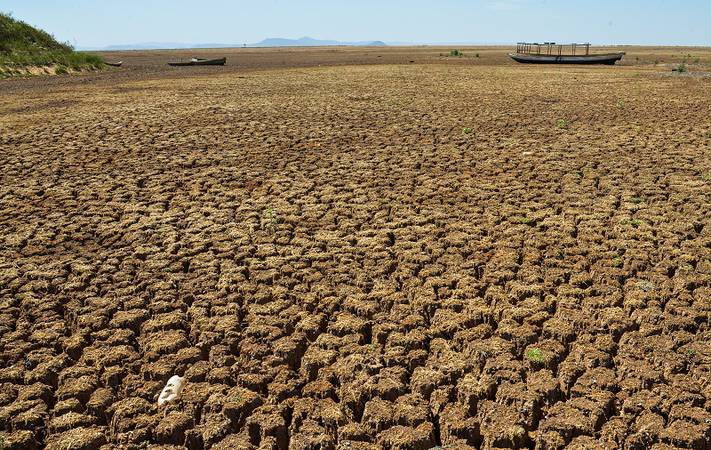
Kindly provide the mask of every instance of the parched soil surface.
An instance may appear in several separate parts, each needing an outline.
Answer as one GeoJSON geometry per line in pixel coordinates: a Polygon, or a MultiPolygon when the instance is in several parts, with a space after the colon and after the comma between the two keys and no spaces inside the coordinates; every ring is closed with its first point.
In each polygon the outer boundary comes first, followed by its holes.
{"type": "MultiPolygon", "coordinates": [[[[120,69],[109,68],[99,72],[92,71],[68,76],[41,77],[6,80],[0,85],[0,93],[32,91],[36,93],[50,91],[63,87],[71,89],[77,85],[92,84],[102,84],[111,86],[133,80],[158,79],[164,81],[177,78],[224,74],[241,74],[264,70],[362,65],[408,65],[493,66],[513,66],[517,64],[508,57],[507,53],[513,51],[510,46],[468,46],[456,48],[464,54],[460,57],[450,57],[451,47],[419,46],[415,47],[314,47],[292,48],[234,48],[96,52],[108,62],[124,62],[120,69]],[[226,66],[169,67],[168,63],[172,61],[183,61],[193,57],[214,58],[226,57],[226,66]]],[[[711,48],[699,47],[660,47],[614,46],[592,48],[596,52],[626,52],[626,56],[619,62],[617,66],[632,66],[639,70],[654,69],[669,72],[683,61],[695,75],[707,77],[711,76],[711,48]]]]}
{"type": "Polygon", "coordinates": [[[473,448],[609,449],[711,449],[711,79],[677,76],[642,67],[542,67],[410,62],[402,64],[240,71],[164,78],[153,76],[64,81],[23,80],[0,86],[0,161],[0,441],[4,448],[75,449],[169,447],[301,450],[473,448]],[[155,397],[174,373],[186,378],[179,402],[159,409],[155,397]]]}

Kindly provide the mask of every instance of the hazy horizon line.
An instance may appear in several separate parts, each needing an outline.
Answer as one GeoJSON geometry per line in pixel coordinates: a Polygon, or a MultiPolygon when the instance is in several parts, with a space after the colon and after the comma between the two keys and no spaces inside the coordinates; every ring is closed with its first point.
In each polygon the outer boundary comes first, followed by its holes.
{"type": "MultiPolygon", "coordinates": [[[[339,41],[335,39],[316,39],[307,36],[300,38],[284,38],[278,37],[266,38],[259,42],[246,44],[224,43],[188,43],[166,42],[141,42],[121,44],[112,44],[104,46],[91,46],[73,45],[79,51],[121,51],[144,50],[192,50],[205,49],[270,48],[287,48],[292,47],[296,48],[313,47],[369,47],[368,43],[382,42],[390,47],[427,46],[431,47],[450,46],[477,46],[488,47],[515,46],[518,41],[498,42],[478,42],[472,41],[430,42],[383,41],[378,39],[358,41],[339,41]],[[317,45],[261,45],[264,41],[275,40],[298,41],[311,38],[313,41],[334,42],[317,45]]],[[[675,44],[653,43],[591,43],[592,47],[646,47],[711,48],[709,44],[675,44]]]]}

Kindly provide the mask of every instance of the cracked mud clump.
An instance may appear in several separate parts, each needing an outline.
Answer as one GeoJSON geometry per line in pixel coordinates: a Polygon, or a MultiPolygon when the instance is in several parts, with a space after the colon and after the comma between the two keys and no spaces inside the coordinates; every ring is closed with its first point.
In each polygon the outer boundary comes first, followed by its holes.
{"type": "Polygon", "coordinates": [[[668,76],[629,67],[587,68],[431,65],[329,67],[174,77],[129,77],[117,84],[95,82],[44,86],[40,80],[0,96],[0,441],[7,448],[91,449],[158,445],[194,448],[290,449],[571,448],[709,448],[711,444],[711,146],[711,90],[706,80],[668,76]],[[174,374],[186,378],[179,399],[159,409],[156,396],[174,374]]]}

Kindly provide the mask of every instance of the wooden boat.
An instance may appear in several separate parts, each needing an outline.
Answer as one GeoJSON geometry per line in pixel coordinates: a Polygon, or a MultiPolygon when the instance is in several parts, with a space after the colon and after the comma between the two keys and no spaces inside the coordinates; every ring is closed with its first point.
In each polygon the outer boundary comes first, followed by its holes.
{"type": "Polygon", "coordinates": [[[534,55],[509,53],[508,56],[520,63],[541,64],[600,64],[613,65],[625,55],[624,51],[619,53],[589,55],[583,55],[579,56],[575,55],[534,55]]]}
{"type": "Polygon", "coordinates": [[[213,59],[193,58],[188,61],[172,62],[167,63],[169,66],[180,67],[188,66],[215,65],[226,65],[226,57],[217,59],[213,59]]]}
{"type": "Polygon", "coordinates": [[[599,54],[590,53],[590,43],[558,45],[546,42],[542,44],[536,43],[518,43],[516,53],[510,53],[507,55],[514,60],[521,63],[538,64],[600,64],[613,65],[622,58],[626,54],[623,52],[599,54]]]}
{"type": "Polygon", "coordinates": [[[119,62],[105,62],[106,65],[114,67],[121,67],[122,65],[122,61],[117,61],[119,62]]]}

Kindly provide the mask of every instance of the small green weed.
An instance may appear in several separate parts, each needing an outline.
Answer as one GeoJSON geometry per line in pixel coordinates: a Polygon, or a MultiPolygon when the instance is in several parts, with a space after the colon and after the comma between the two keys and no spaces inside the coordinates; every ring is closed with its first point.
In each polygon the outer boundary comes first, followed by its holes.
{"type": "Polygon", "coordinates": [[[637,228],[643,224],[642,220],[636,219],[624,219],[620,221],[620,225],[630,225],[634,228],[637,228]]]}
{"type": "Polygon", "coordinates": [[[457,49],[453,49],[452,51],[451,49],[449,56],[456,57],[463,57],[464,55],[465,54],[461,51],[457,49]]]}
{"type": "Polygon", "coordinates": [[[623,258],[617,257],[612,260],[612,266],[618,268],[623,267],[624,263],[622,259],[623,258]]]}
{"type": "Polygon", "coordinates": [[[263,219],[264,227],[271,232],[275,232],[278,224],[279,223],[279,219],[276,212],[273,207],[269,207],[265,209],[263,215],[263,219]]]}
{"type": "Polygon", "coordinates": [[[684,73],[688,71],[687,65],[686,64],[686,60],[684,60],[673,69],[673,71],[679,73],[684,73]]]}
{"type": "Polygon", "coordinates": [[[55,70],[56,74],[61,74],[59,75],[67,74],[69,73],[67,67],[63,65],[59,65],[55,70]]]}
{"type": "Polygon", "coordinates": [[[511,218],[511,222],[513,223],[529,225],[535,223],[534,219],[528,217],[522,216],[516,216],[511,218]]]}
{"type": "Polygon", "coordinates": [[[620,109],[623,109],[625,106],[625,101],[622,99],[618,99],[616,103],[616,107],[620,109]]]}
{"type": "Polygon", "coordinates": [[[555,124],[556,128],[561,129],[566,129],[569,127],[570,123],[568,120],[564,119],[558,119],[555,124]]]}
{"type": "Polygon", "coordinates": [[[630,200],[631,202],[635,204],[639,204],[643,202],[645,200],[641,197],[632,197],[630,200]]]}
{"type": "Polygon", "coordinates": [[[463,127],[463,134],[471,134],[473,133],[473,129],[469,127],[465,127],[464,129],[463,127]]]}
{"type": "Polygon", "coordinates": [[[533,362],[540,363],[544,363],[545,359],[542,351],[538,348],[531,348],[525,352],[525,357],[528,359],[533,362]]]}
{"type": "Polygon", "coordinates": [[[636,283],[636,287],[645,292],[649,292],[654,290],[656,288],[655,284],[647,280],[641,280],[636,283]]]}
{"type": "Polygon", "coordinates": [[[687,357],[691,358],[695,356],[696,354],[696,350],[690,348],[686,350],[686,353],[687,357]]]}

